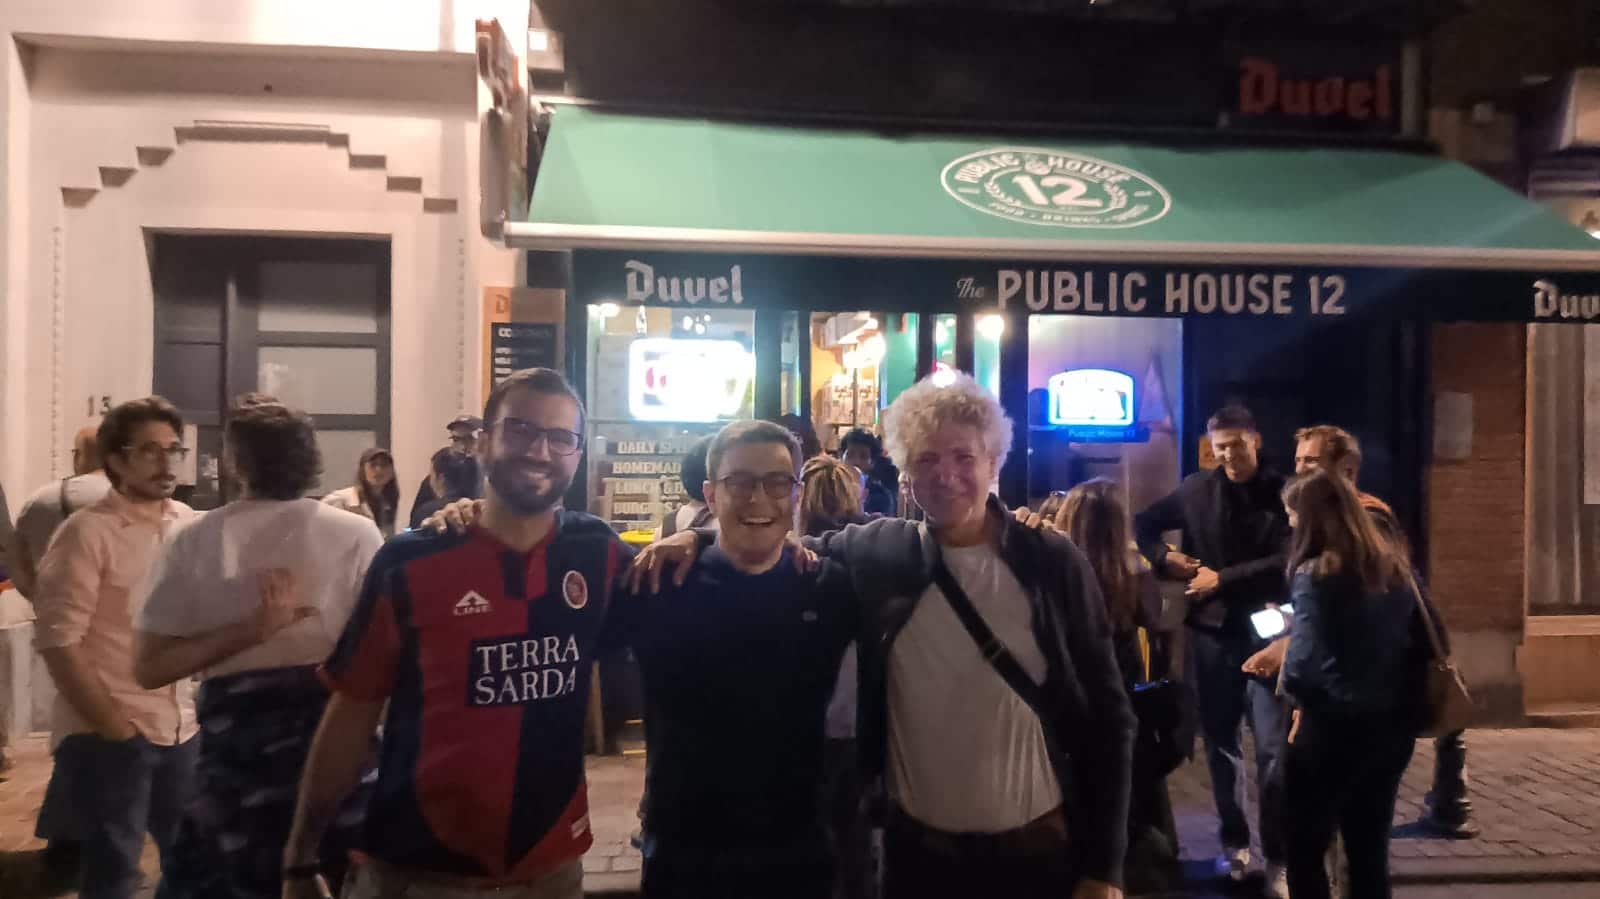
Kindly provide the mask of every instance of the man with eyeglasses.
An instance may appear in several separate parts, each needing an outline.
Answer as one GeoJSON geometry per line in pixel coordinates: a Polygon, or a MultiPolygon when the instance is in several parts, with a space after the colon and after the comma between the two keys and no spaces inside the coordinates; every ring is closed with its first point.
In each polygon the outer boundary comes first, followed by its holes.
{"type": "MultiPolygon", "coordinates": [[[[96,443],[114,490],[66,520],[55,533],[41,561],[34,596],[37,617],[35,642],[59,690],[53,717],[56,772],[50,790],[46,805],[64,802],[83,833],[81,896],[85,899],[126,899],[141,888],[140,857],[147,831],[161,852],[164,869],[191,787],[198,746],[192,684],[186,679],[151,691],[140,687],[133,675],[134,643],[132,595],[158,555],[165,535],[191,520],[195,511],[171,498],[177,483],[176,471],[190,451],[182,443],[183,422],[176,408],[158,396],[122,403],[107,414],[97,430],[96,443]]],[[[165,883],[155,891],[158,899],[166,896],[165,883]]]]}
{"type": "Polygon", "coordinates": [[[317,849],[367,764],[370,739],[382,719],[384,735],[377,779],[358,846],[365,856],[345,886],[345,899],[406,895],[418,899],[495,893],[529,899],[581,899],[583,854],[591,844],[581,740],[592,667],[615,582],[630,555],[616,534],[600,519],[559,508],[581,459],[584,414],[580,399],[559,373],[544,368],[514,372],[491,391],[483,413],[488,428],[476,451],[488,478],[482,513],[474,527],[456,535],[414,530],[393,538],[374,556],[353,614],[321,673],[332,692],[307,761],[283,869],[284,897],[328,896],[317,849]]]}
{"type": "Polygon", "coordinates": [[[833,873],[820,805],[825,715],[845,648],[855,634],[854,590],[841,565],[826,562],[816,571],[804,571],[786,542],[797,503],[802,452],[798,440],[782,426],[762,421],[739,421],[725,427],[708,447],[705,495],[718,523],[715,539],[682,584],[667,584],[659,595],[621,598],[614,609],[611,636],[630,645],[641,669],[646,703],[650,807],[644,826],[642,892],[648,899],[738,897],[823,899],[831,894],[833,873]]]}

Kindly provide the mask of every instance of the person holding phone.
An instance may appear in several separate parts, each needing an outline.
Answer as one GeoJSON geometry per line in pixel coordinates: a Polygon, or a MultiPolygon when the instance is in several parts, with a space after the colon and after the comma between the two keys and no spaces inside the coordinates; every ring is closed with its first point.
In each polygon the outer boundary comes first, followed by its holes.
{"type": "Polygon", "coordinates": [[[1247,674],[1242,666],[1261,644],[1251,624],[1251,616],[1285,599],[1284,564],[1289,527],[1280,496],[1285,478],[1259,464],[1261,438],[1250,411],[1229,405],[1211,417],[1206,431],[1220,467],[1188,476],[1174,492],[1135,516],[1135,535],[1142,552],[1158,572],[1189,582],[1188,643],[1224,853],[1215,862],[1218,877],[1241,882],[1249,872],[1251,834],[1240,799],[1238,779],[1244,761],[1239,728],[1247,720],[1254,734],[1258,783],[1262,785],[1259,831],[1266,862],[1267,896],[1286,895],[1286,858],[1275,769],[1288,728],[1288,712],[1272,680],[1247,674]],[[1182,530],[1181,552],[1170,551],[1162,535],[1171,530],[1182,530]]]}
{"type": "Polygon", "coordinates": [[[1296,732],[1285,753],[1284,798],[1294,811],[1287,821],[1290,890],[1295,899],[1325,899],[1331,895],[1324,858],[1336,830],[1344,839],[1350,896],[1389,898],[1388,845],[1399,785],[1412,753],[1428,654],[1414,649],[1425,644],[1416,610],[1419,598],[1408,558],[1395,541],[1382,535],[1346,479],[1330,471],[1316,471],[1292,480],[1282,495],[1294,532],[1287,568],[1294,601],[1294,634],[1283,669],[1283,688],[1299,708],[1296,732]]]}

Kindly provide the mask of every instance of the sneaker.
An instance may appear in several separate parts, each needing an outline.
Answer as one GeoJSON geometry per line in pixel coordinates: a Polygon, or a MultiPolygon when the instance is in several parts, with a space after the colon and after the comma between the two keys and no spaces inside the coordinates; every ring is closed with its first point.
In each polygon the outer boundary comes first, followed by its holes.
{"type": "Polygon", "coordinates": [[[1243,881],[1247,875],[1250,859],[1250,851],[1247,847],[1238,849],[1225,849],[1223,854],[1215,860],[1215,873],[1218,878],[1238,882],[1243,881]]]}
{"type": "Polygon", "coordinates": [[[1280,863],[1268,862],[1265,869],[1265,882],[1263,894],[1268,899],[1289,899],[1286,867],[1280,863]]]}

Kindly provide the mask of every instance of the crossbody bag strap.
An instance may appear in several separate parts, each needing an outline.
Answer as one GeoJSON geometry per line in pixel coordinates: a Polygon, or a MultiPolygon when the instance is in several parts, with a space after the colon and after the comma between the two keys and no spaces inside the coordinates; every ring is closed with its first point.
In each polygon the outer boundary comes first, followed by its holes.
{"type": "Polygon", "coordinates": [[[1042,722],[1046,721],[1042,689],[1023,669],[1020,664],[983,619],[944,562],[940,560],[935,562],[933,572],[935,583],[963,626],[977,645],[984,659],[1036,714],[1042,722]]]}
{"type": "Polygon", "coordinates": [[[1430,643],[1434,659],[1447,660],[1448,656],[1443,647],[1441,638],[1437,629],[1438,625],[1429,611],[1414,573],[1410,568],[1406,567],[1403,573],[1421,618],[1430,643]]]}

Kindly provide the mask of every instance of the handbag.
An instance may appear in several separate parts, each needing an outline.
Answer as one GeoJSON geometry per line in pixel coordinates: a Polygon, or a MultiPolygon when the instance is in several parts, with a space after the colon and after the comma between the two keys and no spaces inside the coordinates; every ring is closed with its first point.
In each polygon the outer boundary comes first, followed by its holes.
{"type": "Polygon", "coordinates": [[[1406,578],[1429,642],[1430,654],[1427,661],[1420,707],[1418,734],[1424,737],[1436,737],[1464,730],[1473,720],[1477,711],[1471,695],[1459,670],[1443,647],[1438,628],[1442,626],[1430,613],[1414,574],[1407,569],[1406,578]]]}

